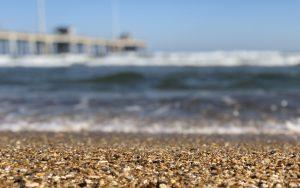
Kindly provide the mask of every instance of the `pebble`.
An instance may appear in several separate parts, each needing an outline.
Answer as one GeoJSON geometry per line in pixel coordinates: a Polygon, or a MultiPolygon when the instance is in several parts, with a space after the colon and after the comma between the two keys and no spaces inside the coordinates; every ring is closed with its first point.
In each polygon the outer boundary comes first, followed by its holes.
{"type": "Polygon", "coordinates": [[[286,187],[300,187],[299,181],[300,173],[300,144],[298,136],[281,138],[274,136],[252,136],[246,137],[202,136],[166,136],[140,135],[106,134],[83,134],[59,134],[61,135],[42,133],[37,134],[25,133],[0,133],[0,187],[103,187],[158,187],[162,188],[173,187],[273,187],[277,188],[286,187]],[[20,140],[20,149],[15,149],[16,143],[20,140]]]}

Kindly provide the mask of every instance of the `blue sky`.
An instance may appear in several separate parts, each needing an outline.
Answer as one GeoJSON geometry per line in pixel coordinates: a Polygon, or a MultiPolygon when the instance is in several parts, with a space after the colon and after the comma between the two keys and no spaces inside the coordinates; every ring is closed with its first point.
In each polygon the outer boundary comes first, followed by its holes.
{"type": "MultiPolygon", "coordinates": [[[[120,31],[131,31],[136,37],[148,40],[151,50],[168,51],[188,51],[211,50],[280,50],[289,51],[300,50],[300,1],[296,0],[119,0],[120,31]]],[[[46,0],[47,31],[51,32],[56,25],[71,25],[77,28],[77,32],[81,34],[103,37],[111,37],[111,0],[46,0]]],[[[37,31],[37,25],[36,0],[0,0],[0,27],[2,28],[23,31],[37,31]]]]}

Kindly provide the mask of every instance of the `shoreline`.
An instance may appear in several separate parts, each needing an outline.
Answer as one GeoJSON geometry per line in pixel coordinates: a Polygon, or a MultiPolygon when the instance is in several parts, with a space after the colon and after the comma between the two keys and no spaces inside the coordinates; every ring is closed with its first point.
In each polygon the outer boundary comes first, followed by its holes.
{"type": "Polygon", "coordinates": [[[201,187],[205,186],[220,187],[234,186],[239,187],[243,186],[280,187],[295,187],[300,186],[300,141],[300,136],[244,135],[164,135],[105,133],[52,133],[22,132],[18,133],[8,132],[0,132],[0,186],[7,187],[49,187],[53,186],[64,187],[68,186],[83,187],[182,187],[201,187]]]}

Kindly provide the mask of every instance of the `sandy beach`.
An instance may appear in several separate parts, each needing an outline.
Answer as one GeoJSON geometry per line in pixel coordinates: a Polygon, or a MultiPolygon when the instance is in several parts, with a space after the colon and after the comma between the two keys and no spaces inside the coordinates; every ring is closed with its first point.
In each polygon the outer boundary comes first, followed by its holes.
{"type": "Polygon", "coordinates": [[[210,136],[152,135],[85,133],[80,134],[48,133],[0,133],[0,183],[1,187],[87,187],[201,187],[205,186],[220,187],[300,187],[300,151],[299,136],[268,136],[264,135],[256,136],[249,135],[245,136],[210,136]]]}

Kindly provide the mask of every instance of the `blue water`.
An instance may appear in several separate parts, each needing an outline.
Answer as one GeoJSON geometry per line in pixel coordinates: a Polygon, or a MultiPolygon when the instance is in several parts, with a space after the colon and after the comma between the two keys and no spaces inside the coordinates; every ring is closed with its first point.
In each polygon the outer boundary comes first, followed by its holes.
{"type": "Polygon", "coordinates": [[[298,124],[300,113],[300,66],[270,67],[244,66],[236,67],[214,67],[120,66],[111,67],[107,66],[92,67],[84,66],[72,66],[57,68],[0,68],[0,130],[28,130],[73,131],[86,130],[90,131],[151,132],[157,133],[166,132],[189,133],[195,131],[201,133],[223,132],[227,129],[240,133],[247,132],[264,133],[270,130],[276,130],[280,133],[284,132],[295,133],[300,129],[298,124]]]}

